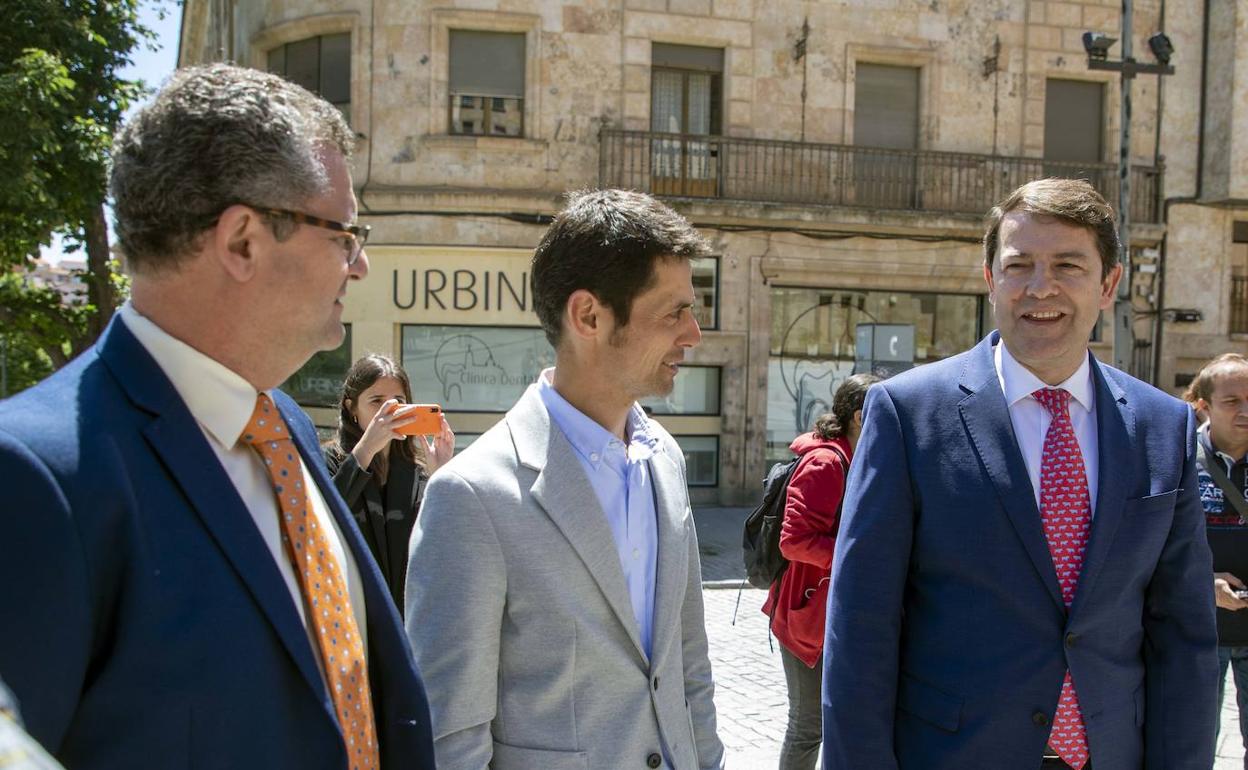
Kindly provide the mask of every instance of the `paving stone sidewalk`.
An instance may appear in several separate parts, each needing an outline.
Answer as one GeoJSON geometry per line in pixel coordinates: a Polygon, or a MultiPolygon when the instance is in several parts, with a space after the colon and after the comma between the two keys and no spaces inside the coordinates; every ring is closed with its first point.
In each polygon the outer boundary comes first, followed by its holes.
{"type": "MultiPolygon", "coordinates": [[[[738,592],[744,570],[740,550],[741,527],[749,508],[701,508],[694,511],[702,557],[707,632],[716,685],[716,702],[720,736],[726,747],[730,770],[769,770],[777,767],[787,716],[787,696],[779,654],[769,646],[766,617],[759,611],[765,598],[763,591],[748,587],[738,592]]],[[[1214,770],[1243,770],[1245,753],[1239,735],[1234,685],[1229,681],[1221,712],[1221,725],[1214,770]]]]}

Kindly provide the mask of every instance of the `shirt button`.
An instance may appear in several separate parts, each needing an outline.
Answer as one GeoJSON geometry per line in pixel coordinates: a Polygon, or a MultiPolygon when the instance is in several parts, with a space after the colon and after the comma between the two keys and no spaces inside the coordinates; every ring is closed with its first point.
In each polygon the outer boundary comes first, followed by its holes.
{"type": "Polygon", "coordinates": [[[638,549],[633,549],[632,554],[633,559],[639,559],[640,553],[638,549]]]}
{"type": "Polygon", "coordinates": [[[590,458],[591,462],[598,462],[601,456],[597,453],[591,453],[590,458]]]}
{"type": "Polygon", "coordinates": [[[659,768],[662,763],[662,757],[657,753],[650,753],[646,760],[647,767],[652,768],[659,768]]]}

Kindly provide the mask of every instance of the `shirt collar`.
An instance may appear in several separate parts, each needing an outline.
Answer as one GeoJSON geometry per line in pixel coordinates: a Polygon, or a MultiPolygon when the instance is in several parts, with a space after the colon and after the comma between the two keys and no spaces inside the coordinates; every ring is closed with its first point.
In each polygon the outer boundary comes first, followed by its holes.
{"type": "MultiPolygon", "coordinates": [[[[1009,407],[1013,407],[1019,401],[1030,396],[1036,390],[1053,387],[1043,382],[1033,373],[1017,362],[1009,352],[1003,340],[996,345],[995,354],[995,361],[1002,389],[1009,407]]],[[[1068,378],[1055,387],[1068,391],[1074,399],[1088,412],[1092,412],[1095,404],[1090,358],[1086,353],[1079,368],[1068,378]]]]}
{"type": "Polygon", "coordinates": [[[258,392],[241,376],[217,361],[171,335],[142,315],[128,301],[117,311],[122,321],[159,365],[195,419],[225,447],[233,447],[249,421],[255,408],[258,392]]]}
{"type": "Polygon", "coordinates": [[[649,429],[649,419],[639,404],[633,403],[627,417],[628,447],[601,425],[575,407],[560,395],[553,385],[555,368],[551,367],[542,371],[538,379],[538,392],[552,419],[561,430],[577,452],[594,468],[598,468],[606,458],[619,457],[621,467],[629,460],[645,460],[662,449],[661,441],[649,429]]]}

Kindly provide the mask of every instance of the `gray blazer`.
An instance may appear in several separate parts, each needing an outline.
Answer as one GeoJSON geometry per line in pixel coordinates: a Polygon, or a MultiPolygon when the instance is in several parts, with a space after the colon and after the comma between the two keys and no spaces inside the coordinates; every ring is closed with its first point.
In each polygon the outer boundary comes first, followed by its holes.
{"type": "Polygon", "coordinates": [[[406,627],[430,698],[437,765],[443,770],[490,768],[559,770],[663,766],[679,770],[722,767],[724,749],[716,734],[712,674],[707,652],[697,541],[687,494],[683,456],[672,437],[655,424],[650,429],[664,438],[664,449],[650,463],[657,503],[658,539],[653,660],[644,654],[609,524],[572,447],[549,417],[535,386],[531,386],[503,420],[431,477],[411,540],[406,589],[406,627]]]}

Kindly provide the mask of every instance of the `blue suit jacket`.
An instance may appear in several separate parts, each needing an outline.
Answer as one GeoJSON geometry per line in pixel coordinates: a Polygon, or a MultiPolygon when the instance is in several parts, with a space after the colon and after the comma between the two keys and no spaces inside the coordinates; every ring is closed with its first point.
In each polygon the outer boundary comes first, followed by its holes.
{"type": "Polygon", "coordinates": [[[1025,463],[1019,451],[992,359],[995,332],[967,353],[914,370],[870,389],[862,433],[850,472],[830,591],[824,677],[824,767],[828,770],[1036,768],[1040,763],[1066,669],[1073,673],[1096,770],[1209,770],[1213,759],[1217,668],[1211,566],[1196,485],[1193,412],[1181,402],[1093,359],[1100,485],[1077,594],[1068,614],[1064,607],[1025,463]]]}
{"type": "MultiPolygon", "coordinates": [[[[248,511],[190,413],[156,363],[121,322],[114,319],[94,348],[37,386],[0,404],[0,587],[0,673],[17,694],[29,732],[72,768],[346,768],[346,753],[312,648],[291,596],[248,511]]],[[[360,568],[367,608],[370,674],[383,767],[434,768],[427,699],[396,610],[357,528],[325,471],[311,422],[287,396],[274,395],[302,455],[360,568]]]]}

